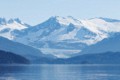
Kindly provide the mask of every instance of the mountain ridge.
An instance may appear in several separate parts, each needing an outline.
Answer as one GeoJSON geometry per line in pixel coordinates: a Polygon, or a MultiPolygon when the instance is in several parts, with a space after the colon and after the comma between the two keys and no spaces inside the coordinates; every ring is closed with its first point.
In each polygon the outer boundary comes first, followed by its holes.
{"type": "Polygon", "coordinates": [[[13,41],[6,39],[8,38],[0,37],[0,50],[13,53],[17,55],[19,55],[25,57],[27,59],[32,63],[37,63],[35,61],[42,58],[56,58],[54,56],[50,55],[46,55],[44,54],[39,50],[27,45],[22,44],[17,42],[13,42],[13,41]]]}
{"type": "MultiPolygon", "coordinates": [[[[40,50],[50,49],[44,54],[51,54],[56,55],[57,51],[58,52],[57,56],[59,56],[61,55],[61,57],[65,56],[69,57],[72,55],[76,54],[76,52],[70,52],[70,50],[78,50],[81,52],[83,49],[84,48],[91,45],[96,44],[99,42],[101,42],[103,40],[111,37],[111,34],[119,33],[120,31],[120,27],[119,29],[120,24],[119,20],[106,18],[101,18],[103,17],[98,18],[86,19],[84,20],[76,19],[72,17],[64,17],[54,16],[56,17],[51,17],[47,20],[42,23],[39,24],[34,26],[25,28],[15,32],[15,31],[11,34],[12,36],[11,40],[27,45],[31,46],[40,50]],[[61,49],[68,50],[67,52],[61,52],[61,49]],[[55,50],[55,52],[51,52],[49,51],[51,48],[51,50],[55,50]],[[68,51],[71,55],[68,56],[68,51]],[[59,54],[60,52],[60,55],[59,54]]],[[[43,52],[45,51],[41,51],[43,52]]],[[[3,36],[4,38],[4,35],[3,36]]]]}

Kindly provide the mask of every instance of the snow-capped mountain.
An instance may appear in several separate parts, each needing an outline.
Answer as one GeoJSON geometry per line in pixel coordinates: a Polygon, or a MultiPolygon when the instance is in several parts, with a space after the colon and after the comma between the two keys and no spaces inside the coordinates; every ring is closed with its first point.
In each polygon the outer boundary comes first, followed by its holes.
{"type": "MultiPolygon", "coordinates": [[[[11,25],[11,26],[12,27],[8,26],[12,31],[7,30],[7,32],[13,33],[14,31],[14,34],[10,34],[7,38],[17,42],[25,44],[41,50],[43,53],[48,54],[53,54],[58,57],[68,57],[73,56],[80,52],[85,48],[88,46],[95,44],[103,40],[103,39],[110,38],[112,34],[119,33],[120,31],[120,20],[111,19],[107,18],[101,18],[103,17],[98,18],[86,19],[84,20],[76,19],[72,17],[64,17],[54,16],[56,17],[51,17],[47,20],[46,21],[35,26],[29,27],[20,21],[18,20],[16,21],[15,19],[12,23],[8,23],[12,21],[7,21],[7,25],[11,25]],[[17,24],[13,28],[12,24],[17,24]],[[21,27],[19,26],[18,25],[21,25],[21,27]],[[17,32],[16,30],[17,28],[17,32]]],[[[0,20],[2,22],[0,22],[2,26],[5,26],[5,20],[3,19],[4,20],[0,20]]],[[[0,33],[0,36],[2,36],[6,37],[7,34],[0,33]]],[[[0,27],[0,31],[2,32],[2,29],[4,33],[4,31],[5,30],[0,27]]],[[[6,33],[6,30],[5,31],[6,33]]]]}
{"type": "Polygon", "coordinates": [[[29,25],[24,23],[20,20],[18,18],[14,19],[11,19],[7,20],[4,18],[0,18],[0,36],[2,36],[7,38],[11,40],[14,39],[16,32],[17,34],[20,30],[30,27],[29,25]]]}
{"type": "Polygon", "coordinates": [[[83,20],[75,19],[72,17],[63,17],[55,16],[57,17],[52,17],[50,18],[46,21],[33,27],[28,28],[24,30],[22,30],[21,34],[14,39],[16,41],[24,44],[29,45],[42,50],[45,53],[51,53],[57,56],[58,57],[67,57],[79,52],[84,48],[89,45],[95,44],[96,43],[106,38],[110,37],[111,33],[113,33],[120,32],[120,21],[118,20],[111,19],[105,18],[96,18],[83,20]],[[75,50],[76,51],[71,51],[71,50],[75,50]],[[22,33],[22,37],[21,35],[22,33]]]}
{"type": "Polygon", "coordinates": [[[88,54],[102,53],[110,51],[111,52],[120,52],[120,33],[116,33],[112,35],[110,36],[112,37],[104,39],[101,41],[93,45],[91,45],[87,47],[84,49],[83,50],[81,53],[82,54],[86,54],[90,53],[88,54]]]}
{"type": "MultiPolygon", "coordinates": [[[[103,39],[104,38],[108,36],[101,31],[99,30],[98,29],[93,23],[89,21],[89,22],[86,20],[82,21],[75,19],[71,17],[63,18],[65,17],[60,17],[56,16],[58,17],[52,17],[46,21],[38,25],[31,28],[29,28],[24,31],[23,30],[24,37],[23,35],[21,39],[21,37],[16,39],[16,41],[21,41],[26,44],[33,44],[30,42],[36,42],[38,43],[40,41],[47,42],[51,41],[50,42],[58,43],[56,42],[61,42],[78,43],[84,43],[90,45],[88,44],[92,44],[103,39]]],[[[48,44],[47,48],[49,46],[48,44]]]]}

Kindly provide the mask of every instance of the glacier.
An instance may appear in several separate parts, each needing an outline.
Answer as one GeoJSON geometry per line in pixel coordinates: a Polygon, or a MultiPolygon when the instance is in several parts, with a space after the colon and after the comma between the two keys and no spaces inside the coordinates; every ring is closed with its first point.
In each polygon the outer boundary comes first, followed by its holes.
{"type": "Polygon", "coordinates": [[[24,23],[18,19],[12,19],[8,20],[8,21],[3,18],[0,19],[0,36],[7,38],[15,42],[17,42],[30,46],[39,50],[45,54],[51,54],[57,57],[63,58],[67,58],[80,54],[85,51],[87,47],[98,44],[100,42],[105,40],[103,39],[108,39],[112,37],[112,35],[116,34],[117,32],[119,35],[120,31],[120,20],[113,19],[107,18],[98,17],[94,18],[81,20],[82,19],[76,19],[72,17],[68,16],[69,17],[52,16],[54,17],[51,17],[47,20],[41,23],[34,26],[31,26],[25,23],[24,23]]]}

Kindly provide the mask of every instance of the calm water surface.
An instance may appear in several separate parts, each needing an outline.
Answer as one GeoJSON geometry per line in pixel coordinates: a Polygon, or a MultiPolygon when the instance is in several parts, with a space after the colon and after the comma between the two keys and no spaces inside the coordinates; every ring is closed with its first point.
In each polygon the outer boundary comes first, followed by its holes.
{"type": "Polygon", "coordinates": [[[120,65],[0,65],[0,80],[120,80],[120,65]]]}

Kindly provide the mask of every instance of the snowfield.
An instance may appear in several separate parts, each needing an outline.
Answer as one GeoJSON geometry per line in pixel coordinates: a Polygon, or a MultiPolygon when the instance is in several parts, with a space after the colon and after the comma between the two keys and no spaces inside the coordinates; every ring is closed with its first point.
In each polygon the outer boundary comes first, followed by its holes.
{"type": "Polygon", "coordinates": [[[24,23],[18,19],[14,19],[6,20],[3,18],[0,19],[0,36],[7,38],[13,41],[21,43],[26,45],[31,46],[42,51],[43,53],[48,54],[52,54],[58,57],[65,57],[67,58],[81,52],[83,49],[87,47],[98,43],[106,39],[113,37],[115,33],[120,33],[120,20],[113,19],[107,18],[101,18],[103,17],[98,18],[86,19],[85,20],[77,19],[74,18],[69,16],[70,17],[64,17],[54,16],[56,17],[51,17],[47,20],[42,23],[39,24],[34,26],[29,26],[29,25],[24,23]]]}

